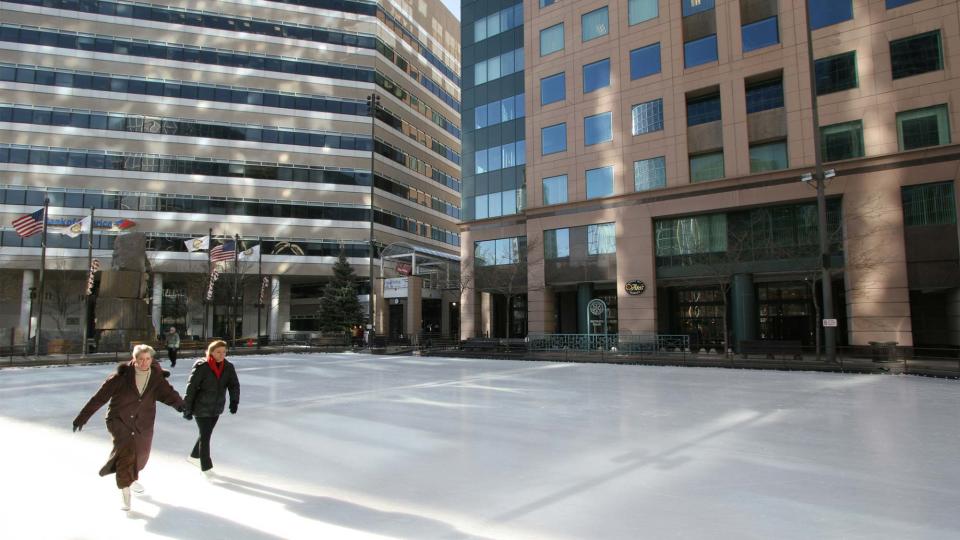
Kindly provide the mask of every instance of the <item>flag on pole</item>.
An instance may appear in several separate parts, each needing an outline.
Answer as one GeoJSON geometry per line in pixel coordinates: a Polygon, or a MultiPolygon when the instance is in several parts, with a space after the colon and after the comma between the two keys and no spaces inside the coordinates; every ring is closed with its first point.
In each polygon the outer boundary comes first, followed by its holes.
{"type": "Polygon", "coordinates": [[[203,237],[190,239],[185,241],[185,245],[189,252],[201,251],[209,249],[210,239],[209,235],[203,237]]]}
{"type": "Polygon", "coordinates": [[[258,244],[239,253],[238,259],[242,261],[243,260],[255,260],[259,258],[261,246],[258,244]]]}
{"type": "Polygon", "coordinates": [[[22,216],[13,221],[13,225],[17,234],[23,238],[27,238],[43,231],[44,221],[44,208],[33,213],[22,216]]]}
{"type": "Polygon", "coordinates": [[[215,267],[211,273],[208,288],[206,295],[206,300],[209,301],[213,298],[214,290],[215,283],[219,277],[220,273],[215,267]]]}
{"type": "Polygon", "coordinates": [[[228,240],[210,250],[210,261],[213,262],[229,261],[235,258],[235,242],[232,240],[228,240]]]}
{"type": "Polygon", "coordinates": [[[72,238],[80,237],[80,235],[89,233],[92,225],[92,219],[88,216],[67,227],[63,228],[60,232],[72,238]]]}

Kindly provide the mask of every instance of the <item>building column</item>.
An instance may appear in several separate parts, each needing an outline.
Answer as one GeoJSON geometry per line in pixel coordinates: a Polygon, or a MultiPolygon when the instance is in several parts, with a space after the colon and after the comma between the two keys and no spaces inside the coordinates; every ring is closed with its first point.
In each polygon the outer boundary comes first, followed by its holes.
{"type": "Polygon", "coordinates": [[[578,333],[585,334],[589,332],[589,319],[587,307],[593,296],[593,283],[579,283],[577,289],[577,311],[578,333]]]}
{"type": "Polygon", "coordinates": [[[947,292],[948,344],[955,346],[960,346],[960,288],[954,288],[947,292]]]}
{"type": "Polygon", "coordinates": [[[898,178],[890,174],[878,173],[871,175],[871,181],[844,191],[844,235],[846,304],[849,344],[854,345],[867,345],[871,341],[896,342],[901,346],[913,346],[913,341],[909,297],[908,275],[905,251],[901,191],[898,178]]]}
{"type": "Polygon", "coordinates": [[[411,337],[416,335],[420,332],[422,325],[422,297],[423,277],[411,276],[407,278],[407,300],[405,308],[405,330],[406,335],[411,337]]]}
{"type": "MultiPolygon", "coordinates": [[[[657,292],[653,222],[651,216],[631,210],[619,210],[616,215],[616,227],[617,259],[616,263],[619,334],[650,334],[658,331],[657,318],[657,292]],[[626,290],[629,282],[634,282],[633,295],[626,290]],[[641,282],[643,287],[642,292],[637,292],[641,282]]],[[[664,325],[658,330],[664,334],[668,325],[664,325]]]]}
{"type": "Polygon", "coordinates": [[[493,335],[493,295],[488,292],[480,292],[480,337],[489,337],[493,335]]]}
{"type": "MultiPolygon", "coordinates": [[[[268,306],[268,327],[271,340],[279,339],[283,329],[281,313],[281,282],[279,276],[272,276],[270,287],[270,298],[268,306]]],[[[287,307],[289,317],[289,304],[287,307]]]]}
{"type": "Polygon", "coordinates": [[[374,327],[375,335],[381,335],[386,336],[389,332],[389,305],[385,297],[385,279],[377,278],[374,281],[373,293],[374,309],[374,319],[373,323],[374,327]]]}
{"type": "Polygon", "coordinates": [[[163,285],[163,275],[160,273],[153,273],[153,282],[151,314],[152,321],[155,332],[155,336],[164,334],[161,328],[162,320],[163,285]]]}
{"type": "Polygon", "coordinates": [[[34,287],[35,277],[35,272],[32,270],[23,270],[21,303],[19,315],[19,326],[17,330],[17,336],[19,336],[18,343],[22,345],[28,341],[30,336],[26,336],[28,325],[31,329],[31,333],[36,327],[36,317],[31,321],[30,311],[31,307],[30,288],[34,287]]]}
{"type": "Polygon", "coordinates": [[[757,306],[755,289],[751,274],[734,274],[731,287],[732,305],[732,323],[731,327],[733,338],[729,346],[735,350],[739,350],[738,342],[757,339],[757,306]]]}

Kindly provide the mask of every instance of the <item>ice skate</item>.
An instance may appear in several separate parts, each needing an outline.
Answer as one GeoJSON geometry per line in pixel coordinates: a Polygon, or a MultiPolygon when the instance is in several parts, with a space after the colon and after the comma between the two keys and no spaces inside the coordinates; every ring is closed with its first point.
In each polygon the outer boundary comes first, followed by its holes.
{"type": "Polygon", "coordinates": [[[195,458],[191,456],[188,456],[185,458],[187,462],[199,468],[201,467],[200,459],[199,458],[195,458]]]}
{"type": "Polygon", "coordinates": [[[138,494],[142,494],[146,491],[143,485],[136,481],[135,481],[131,484],[130,488],[134,493],[138,494]]]}
{"type": "Polygon", "coordinates": [[[121,489],[122,498],[122,502],[121,511],[129,511],[131,508],[131,491],[129,487],[125,487],[121,489]]]}
{"type": "Polygon", "coordinates": [[[216,478],[216,476],[213,470],[210,469],[202,471],[203,474],[207,480],[212,480],[216,478]]]}

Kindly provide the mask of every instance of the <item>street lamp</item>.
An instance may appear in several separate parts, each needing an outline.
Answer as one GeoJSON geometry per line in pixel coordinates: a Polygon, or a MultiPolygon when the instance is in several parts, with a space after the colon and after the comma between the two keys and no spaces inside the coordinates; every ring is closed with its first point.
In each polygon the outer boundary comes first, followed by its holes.
{"type": "MultiPolygon", "coordinates": [[[[827,224],[825,189],[826,180],[835,176],[835,171],[831,169],[825,173],[823,169],[815,65],[810,18],[809,0],[804,0],[809,79],[811,99],[815,169],[813,174],[805,174],[802,180],[816,189],[818,217],[819,247],[823,312],[823,319],[834,319],[834,311],[830,273],[831,266],[827,224]]],[[[833,363],[836,359],[836,326],[827,326],[821,323],[824,333],[826,360],[833,363]]]]}
{"type": "Polygon", "coordinates": [[[374,92],[367,97],[367,111],[370,116],[370,136],[371,140],[370,161],[370,190],[369,241],[368,268],[369,280],[368,309],[369,325],[371,337],[375,336],[374,303],[374,269],[375,247],[375,208],[374,204],[375,182],[376,141],[375,137],[376,115],[376,110],[380,103],[380,96],[374,92]]]}

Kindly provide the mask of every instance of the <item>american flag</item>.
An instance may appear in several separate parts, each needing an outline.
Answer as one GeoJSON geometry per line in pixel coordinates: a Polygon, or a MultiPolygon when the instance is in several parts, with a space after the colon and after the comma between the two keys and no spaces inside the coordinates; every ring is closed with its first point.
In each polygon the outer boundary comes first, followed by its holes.
{"type": "Polygon", "coordinates": [[[210,250],[210,258],[211,262],[228,261],[235,259],[235,242],[232,240],[228,240],[210,250]]]}
{"type": "Polygon", "coordinates": [[[44,208],[33,213],[22,216],[13,221],[13,225],[18,235],[23,238],[29,237],[41,232],[44,225],[44,208]]]}

